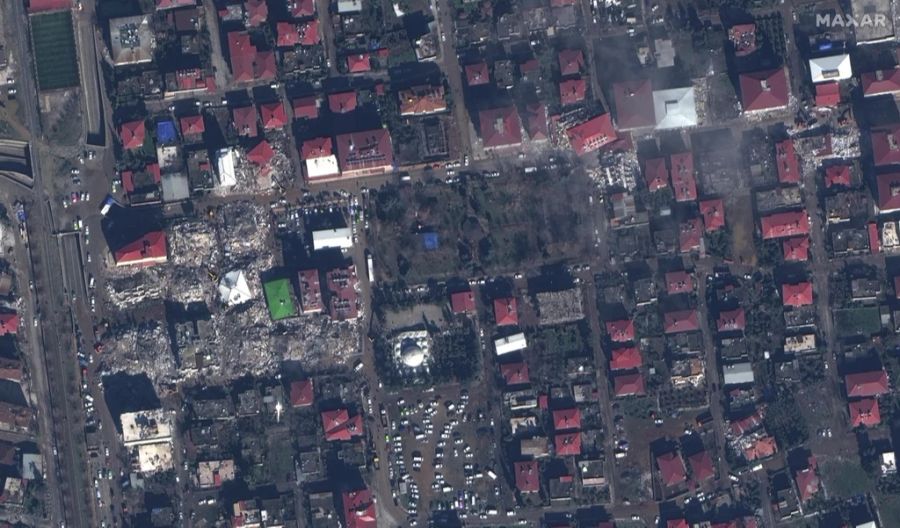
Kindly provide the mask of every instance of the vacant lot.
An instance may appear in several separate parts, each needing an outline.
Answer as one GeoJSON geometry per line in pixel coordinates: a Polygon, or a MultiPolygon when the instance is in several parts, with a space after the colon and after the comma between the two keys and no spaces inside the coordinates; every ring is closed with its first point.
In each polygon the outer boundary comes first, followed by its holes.
{"type": "Polygon", "coordinates": [[[859,335],[868,336],[878,333],[881,329],[880,315],[877,307],[861,307],[859,308],[838,309],[834,311],[834,321],[838,332],[841,337],[851,337],[859,335]]]}
{"type": "Polygon", "coordinates": [[[38,84],[41,90],[52,90],[77,86],[79,81],[72,19],[70,11],[31,16],[32,39],[37,69],[38,84]]]}

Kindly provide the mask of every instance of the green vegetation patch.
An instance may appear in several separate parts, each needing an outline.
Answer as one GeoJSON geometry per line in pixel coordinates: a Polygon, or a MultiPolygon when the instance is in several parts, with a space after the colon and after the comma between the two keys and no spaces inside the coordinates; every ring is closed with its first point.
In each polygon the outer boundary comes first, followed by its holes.
{"type": "Polygon", "coordinates": [[[264,284],[264,290],[267,303],[272,320],[276,321],[297,315],[297,311],[293,299],[290,281],[286,278],[269,281],[264,284]]]}
{"type": "Polygon", "coordinates": [[[69,10],[58,12],[31,16],[31,25],[33,46],[37,71],[38,84],[41,90],[52,90],[71,87],[79,85],[78,65],[77,61],[72,18],[69,10]]]}
{"type": "Polygon", "coordinates": [[[819,472],[830,495],[834,497],[848,498],[873,490],[873,483],[871,478],[856,460],[829,459],[819,460],[819,472]]]}
{"type": "Polygon", "coordinates": [[[834,311],[834,317],[835,325],[841,337],[850,337],[860,335],[872,335],[881,331],[880,313],[877,307],[861,307],[857,308],[838,309],[834,311]]]}

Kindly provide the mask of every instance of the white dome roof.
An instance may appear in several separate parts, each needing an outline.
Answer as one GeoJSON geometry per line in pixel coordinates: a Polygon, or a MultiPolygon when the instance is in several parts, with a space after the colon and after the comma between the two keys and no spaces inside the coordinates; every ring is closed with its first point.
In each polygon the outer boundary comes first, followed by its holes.
{"type": "Polygon", "coordinates": [[[408,343],[405,343],[402,349],[401,359],[406,366],[412,368],[420,367],[424,362],[425,358],[425,354],[419,345],[412,342],[408,343]]]}

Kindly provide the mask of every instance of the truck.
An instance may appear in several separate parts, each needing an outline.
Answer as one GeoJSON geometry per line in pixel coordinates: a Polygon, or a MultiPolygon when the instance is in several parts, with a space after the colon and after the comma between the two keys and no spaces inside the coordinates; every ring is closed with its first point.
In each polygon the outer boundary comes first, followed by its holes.
{"type": "Polygon", "coordinates": [[[106,216],[109,212],[113,205],[118,205],[118,204],[113,196],[108,194],[102,203],[100,208],[100,212],[102,216],[106,216]]]}

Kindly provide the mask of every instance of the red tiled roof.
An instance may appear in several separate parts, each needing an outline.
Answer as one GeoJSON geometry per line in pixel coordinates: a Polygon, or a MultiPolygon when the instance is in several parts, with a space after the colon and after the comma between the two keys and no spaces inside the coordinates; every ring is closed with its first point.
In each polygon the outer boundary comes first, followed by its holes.
{"type": "Polygon", "coordinates": [[[837,185],[847,186],[847,187],[851,186],[851,167],[848,165],[838,164],[840,165],[830,165],[825,170],[825,183],[827,188],[837,185]]]}
{"type": "Polygon", "coordinates": [[[809,257],[809,249],[810,245],[808,236],[800,236],[798,237],[786,238],[783,242],[783,255],[785,260],[797,262],[807,261],[809,257]]]}
{"type": "Polygon", "coordinates": [[[567,105],[577,103],[582,101],[585,99],[586,91],[586,83],[580,76],[579,78],[564,80],[560,82],[559,86],[561,105],[567,105]]]}
{"type": "Polygon", "coordinates": [[[744,330],[746,325],[746,320],[745,313],[743,308],[738,308],[734,310],[724,311],[720,312],[717,324],[718,331],[723,332],[742,330],[744,330]]]}
{"type": "Polygon", "coordinates": [[[525,61],[519,64],[519,70],[521,75],[525,76],[534,73],[540,73],[540,64],[537,60],[532,58],[525,61]]]}
{"type": "Polygon", "coordinates": [[[889,127],[874,129],[870,133],[874,161],[876,166],[900,163],[900,125],[894,125],[889,127]]]}
{"type": "Polygon", "coordinates": [[[167,91],[173,92],[180,91],[187,91],[201,89],[205,89],[208,91],[215,91],[215,80],[213,76],[207,76],[198,68],[190,68],[186,69],[176,70],[175,75],[175,87],[167,86],[167,91]]]}
{"type": "Polygon", "coordinates": [[[274,102],[261,104],[259,107],[261,119],[265,129],[274,129],[281,128],[287,125],[287,116],[282,101],[280,100],[274,102]]]}
{"type": "Polygon", "coordinates": [[[0,315],[0,335],[16,334],[20,321],[19,316],[15,313],[4,313],[0,315]]]}
{"type": "Polygon", "coordinates": [[[145,138],[146,130],[145,125],[143,120],[137,120],[124,123],[120,127],[120,136],[124,149],[130,150],[142,147],[145,138]]]}
{"type": "Polygon", "coordinates": [[[690,528],[686,520],[684,519],[671,519],[667,521],[666,528],[690,528]]]}
{"type": "Polygon", "coordinates": [[[292,107],[294,118],[297,119],[301,118],[314,119],[318,117],[318,109],[316,96],[307,96],[305,97],[299,97],[292,100],[292,107]]]}
{"type": "Polygon", "coordinates": [[[330,137],[318,137],[320,138],[309,139],[304,141],[301,146],[301,160],[313,159],[332,155],[332,141],[330,137]]]}
{"type": "Polygon", "coordinates": [[[809,219],[805,210],[777,213],[764,216],[761,220],[762,234],[764,239],[769,239],[805,235],[809,233],[809,219]]]}
{"type": "MultiPolygon", "coordinates": [[[[72,5],[71,0],[27,0],[28,13],[36,13],[66,9],[71,9],[72,5]]],[[[161,2],[166,0],[157,0],[161,2]]]]}
{"type": "Polygon", "coordinates": [[[569,128],[566,133],[570,143],[576,154],[581,155],[594,151],[602,147],[615,141],[618,137],[612,125],[610,114],[606,113],[595,117],[582,123],[569,128]]]}
{"type": "Polygon", "coordinates": [[[681,252],[686,253],[698,249],[702,239],[702,218],[693,218],[681,223],[679,234],[679,243],[681,252]]]}
{"type": "Polygon", "coordinates": [[[787,139],[776,144],[775,149],[778,178],[781,183],[798,183],[800,179],[799,162],[796,155],[792,139],[787,139]]]}
{"type": "Polygon", "coordinates": [[[238,135],[250,137],[256,137],[258,133],[257,118],[255,109],[250,105],[245,107],[237,107],[232,109],[232,118],[238,135]]]}
{"type": "Polygon", "coordinates": [[[789,92],[787,78],[784,66],[776,69],[740,74],[739,79],[743,111],[757,111],[785,107],[788,103],[789,92]]]}
{"type": "Polygon", "coordinates": [[[355,91],[350,91],[334,93],[328,95],[329,108],[332,113],[347,113],[356,109],[357,105],[357,95],[355,91]]]}
{"type": "Polygon", "coordinates": [[[679,453],[673,451],[659,456],[655,459],[659,468],[660,476],[663,484],[667,487],[678,485],[686,480],[685,468],[684,463],[679,453]]]}
{"type": "Polygon", "coordinates": [[[479,63],[469,64],[464,67],[468,86],[473,86],[486,84],[490,82],[489,70],[487,64],[484,62],[477,62],[479,63]]]}
{"type": "Polygon", "coordinates": [[[555,431],[562,431],[580,429],[581,425],[581,418],[580,411],[576,408],[571,408],[554,410],[552,414],[553,422],[555,431]]]}
{"type": "Polygon", "coordinates": [[[425,115],[446,110],[447,108],[444,89],[442,85],[429,85],[423,85],[415,86],[398,92],[398,97],[400,104],[400,115],[404,116],[409,115],[425,115]]]}
{"type": "Polygon", "coordinates": [[[291,22],[281,21],[276,24],[277,44],[278,47],[293,47],[300,43],[300,37],[299,26],[291,22]]]}
{"type": "Polygon", "coordinates": [[[900,209],[900,173],[896,172],[879,174],[876,177],[878,196],[878,207],[882,212],[900,209]]]}
{"type": "Polygon", "coordinates": [[[261,167],[265,167],[271,160],[274,157],[275,153],[268,141],[264,139],[246,153],[247,159],[252,163],[261,167]]]}
{"type": "Polygon", "coordinates": [[[683,293],[689,293],[693,291],[693,280],[690,274],[685,271],[681,270],[679,271],[667,272],[665,276],[667,291],[671,295],[683,293]]]}
{"type": "Polygon", "coordinates": [[[674,191],[676,201],[680,202],[696,200],[698,195],[694,170],[694,165],[692,152],[689,151],[670,155],[671,175],[672,184],[674,191]]]}
{"type": "Polygon", "coordinates": [[[651,192],[668,187],[670,177],[665,158],[653,158],[644,161],[644,174],[648,187],[651,192]]]}
{"type": "Polygon", "coordinates": [[[547,114],[545,105],[541,102],[536,102],[525,105],[524,120],[524,126],[529,138],[533,141],[544,140],[548,138],[549,132],[547,121],[547,114]]]}
{"type": "Polygon", "coordinates": [[[865,96],[871,96],[892,93],[900,91],[900,68],[895,68],[887,70],[878,70],[861,74],[861,81],[863,92],[865,96]]]}
{"type": "Polygon", "coordinates": [[[180,118],[179,123],[182,135],[187,136],[202,134],[205,130],[205,124],[202,115],[196,115],[192,116],[187,116],[180,118]]]}
{"type": "Polygon", "coordinates": [[[699,209],[704,221],[705,228],[707,232],[714,231],[725,226],[725,213],[723,199],[710,199],[699,202],[699,209]]]}
{"type": "Polygon", "coordinates": [[[877,399],[873,398],[864,398],[849,403],[849,409],[850,419],[852,427],[867,426],[874,426],[879,424],[881,420],[879,405],[877,399]]]}
{"type": "Polygon", "coordinates": [[[260,52],[251,42],[250,35],[245,31],[234,31],[227,34],[229,52],[232,71],[235,81],[240,82],[250,81],[256,79],[274,79],[276,72],[274,52],[268,51],[260,52]]]}
{"type": "Polygon", "coordinates": [[[351,418],[347,409],[344,408],[335,410],[322,412],[321,417],[326,441],[349,440],[352,438],[363,435],[363,427],[362,420],[360,415],[356,415],[351,418]]]}
{"type": "Polygon", "coordinates": [[[391,137],[387,129],[382,128],[338,135],[335,139],[337,150],[337,155],[340,169],[346,175],[360,175],[379,174],[392,168],[394,162],[391,137]]]}
{"type": "Polygon", "coordinates": [[[520,145],[522,141],[521,123],[515,107],[509,106],[479,111],[479,119],[480,129],[484,147],[488,148],[520,145]]]}
{"type": "Polygon", "coordinates": [[[345,528],[377,528],[377,517],[374,499],[370,490],[366,489],[344,492],[342,496],[342,500],[345,528]]]}
{"type": "Polygon", "coordinates": [[[300,18],[314,16],[316,13],[315,0],[289,0],[289,6],[292,18],[300,18]]]}
{"type": "Polygon", "coordinates": [[[581,432],[568,432],[554,435],[554,443],[557,456],[576,456],[581,454],[581,432]]]}
{"type": "Polygon", "coordinates": [[[540,488],[540,479],[538,462],[534,460],[514,462],[514,470],[516,486],[520,492],[537,492],[540,488]]]}
{"type": "Polygon", "coordinates": [[[162,231],[154,231],[146,234],[117,250],[114,255],[115,261],[117,266],[128,265],[151,265],[156,263],[165,262],[167,259],[167,246],[165,233],[162,231]]]}
{"type": "Polygon", "coordinates": [[[640,80],[616,83],[612,86],[616,112],[616,121],[619,129],[628,129],[652,126],[656,123],[652,97],[652,85],[649,79],[640,80]]]}
{"type": "Polygon", "coordinates": [[[881,250],[877,224],[874,222],[869,222],[867,226],[869,242],[870,250],[871,255],[878,254],[881,250]]]}
{"type": "Polygon", "coordinates": [[[664,314],[664,330],[666,334],[671,334],[683,332],[695,331],[699,329],[699,320],[697,311],[692,308],[687,310],[683,310],[668,312],[664,314]]]}
{"type": "Polygon", "coordinates": [[[754,443],[744,449],[744,457],[750,462],[768,457],[774,455],[777,451],[777,445],[774,437],[768,436],[767,436],[756,439],[754,443]]]}
{"type": "Polygon", "coordinates": [[[361,53],[347,56],[346,60],[349,73],[356,73],[367,72],[371,70],[371,65],[369,53],[361,53]]]}
{"type": "Polygon", "coordinates": [[[513,363],[505,363],[500,365],[500,373],[507,386],[529,383],[530,379],[527,364],[524,362],[515,362],[513,363]]]}
{"type": "Polygon", "coordinates": [[[451,308],[453,313],[461,314],[464,313],[471,313],[475,312],[475,301],[473,291],[463,291],[459,292],[451,293],[451,308]]]}
{"type": "Polygon", "coordinates": [[[887,375],[884,370],[870,371],[845,375],[845,385],[848,397],[869,397],[878,396],[889,392],[889,383],[887,375]]]}
{"type": "Polygon", "coordinates": [[[585,65],[583,53],[580,49],[564,49],[558,53],[558,57],[560,69],[560,75],[564,76],[578,74],[585,65]]]}
{"type": "Polygon", "coordinates": [[[816,105],[819,107],[835,107],[841,102],[840,89],[840,84],[836,81],[830,81],[832,82],[827,82],[816,84],[816,105]]]}
{"type": "Polygon", "coordinates": [[[624,374],[614,377],[614,393],[616,397],[621,397],[633,395],[645,395],[645,386],[643,377],[641,373],[637,372],[638,373],[624,374]]]}
{"type": "Polygon", "coordinates": [[[268,7],[265,0],[245,0],[244,5],[247,18],[247,23],[250,27],[262,25],[268,19],[268,7]]]}
{"type": "Polygon", "coordinates": [[[304,380],[297,380],[290,383],[290,402],[293,407],[300,407],[312,405],[314,401],[314,387],[313,380],[309,379],[304,380]]]}
{"type": "Polygon", "coordinates": [[[713,462],[711,457],[707,451],[704,450],[689,457],[688,462],[690,466],[693,480],[698,482],[710,479],[715,477],[715,471],[713,462]]]}
{"type": "Polygon", "coordinates": [[[754,23],[738,24],[729,28],[729,40],[734,44],[736,56],[745,56],[756,50],[756,38],[755,33],[756,27],[754,23]]]}
{"type": "Polygon", "coordinates": [[[816,465],[813,458],[809,467],[799,471],[795,475],[795,480],[801,501],[806,502],[810,500],[813,496],[817,494],[820,488],[820,480],[816,472],[816,465]]]}
{"type": "Polygon", "coordinates": [[[626,347],[613,349],[611,353],[610,370],[627,370],[637,368],[642,365],[642,357],[638,347],[626,347]]]}
{"type": "Polygon", "coordinates": [[[517,302],[515,297],[508,298],[495,299],[493,304],[494,308],[495,320],[497,326],[515,325],[518,323],[517,308],[517,302]]]}
{"type": "Polygon", "coordinates": [[[304,22],[298,26],[298,30],[300,38],[299,43],[304,46],[312,46],[317,44],[320,41],[318,28],[319,24],[319,20],[310,20],[305,22],[304,22]]]}
{"type": "Polygon", "coordinates": [[[630,320],[619,320],[615,321],[610,321],[606,322],[606,330],[609,335],[611,340],[615,342],[626,342],[634,340],[635,336],[634,323],[630,320]]]}
{"type": "Polygon", "coordinates": [[[788,306],[797,307],[811,305],[813,301],[813,290],[812,283],[808,282],[801,282],[796,284],[783,284],[782,289],[783,305],[788,306]]]}

